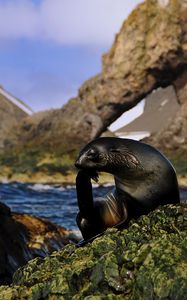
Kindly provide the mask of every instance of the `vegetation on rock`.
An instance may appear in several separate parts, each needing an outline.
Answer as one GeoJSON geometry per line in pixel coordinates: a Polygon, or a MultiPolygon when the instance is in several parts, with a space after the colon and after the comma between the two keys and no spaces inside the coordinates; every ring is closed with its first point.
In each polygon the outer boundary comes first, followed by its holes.
{"type": "Polygon", "coordinates": [[[131,299],[135,300],[144,299],[169,299],[176,300],[185,299],[187,291],[187,203],[183,203],[175,206],[169,205],[161,207],[145,216],[140,217],[138,220],[130,222],[129,228],[121,231],[114,229],[108,229],[103,236],[98,238],[90,244],[80,248],[75,245],[66,245],[63,250],[54,253],[50,256],[43,259],[38,258],[29,262],[26,266],[20,269],[15,274],[12,286],[2,286],[0,289],[0,299],[10,300],[17,299],[28,299],[33,300],[46,299],[50,300],[65,299],[131,299]]]}

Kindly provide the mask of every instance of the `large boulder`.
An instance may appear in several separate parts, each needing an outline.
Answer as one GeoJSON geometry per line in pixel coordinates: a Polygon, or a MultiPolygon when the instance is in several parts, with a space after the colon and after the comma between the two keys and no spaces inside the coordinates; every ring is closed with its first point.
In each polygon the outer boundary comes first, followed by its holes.
{"type": "Polygon", "coordinates": [[[59,226],[53,224],[47,220],[24,214],[12,213],[8,207],[0,202],[0,284],[6,284],[11,282],[13,273],[21,266],[25,265],[28,261],[36,257],[44,257],[52,253],[53,251],[61,249],[65,245],[71,242],[75,242],[76,238],[71,232],[59,226]]]}
{"type": "Polygon", "coordinates": [[[38,258],[29,262],[26,266],[20,269],[14,274],[13,285],[9,286],[2,286],[0,289],[0,299],[12,300],[15,299],[25,299],[33,300],[46,299],[50,300],[65,299],[131,299],[136,300],[143,299],[148,300],[155,299],[186,299],[187,287],[187,203],[183,203],[175,206],[169,205],[159,208],[145,216],[141,216],[137,221],[131,221],[129,228],[121,231],[114,229],[109,229],[103,236],[98,238],[90,244],[80,248],[75,245],[66,245],[63,250],[54,253],[50,256],[44,259],[38,258]]]}

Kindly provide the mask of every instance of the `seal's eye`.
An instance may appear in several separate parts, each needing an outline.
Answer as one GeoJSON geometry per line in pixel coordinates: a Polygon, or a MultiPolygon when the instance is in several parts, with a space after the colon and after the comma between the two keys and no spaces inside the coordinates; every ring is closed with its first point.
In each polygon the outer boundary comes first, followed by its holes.
{"type": "Polygon", "coordinates": [[[87,152],[87,156],[90,160],[94,161],[98,159],[99,155],[98,151],[94,150],[96,149],[91,149],[87,152]]]}

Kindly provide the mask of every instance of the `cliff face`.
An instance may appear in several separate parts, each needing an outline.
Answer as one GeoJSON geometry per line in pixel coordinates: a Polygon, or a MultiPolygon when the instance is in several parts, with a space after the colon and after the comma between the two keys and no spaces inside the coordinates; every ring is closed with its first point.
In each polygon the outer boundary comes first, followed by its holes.
{"type": "MultiPolygon", "coordinates": [[[[98,136],[116,119],[125,111],[133,107],[148,94],[157,87],[163,87],[171,84],[175,85],[178,94],[181,99],[181,107],[186,105],[184,93],[186,79],[180,81],[187,67],[187,6],[185,0],[172,0],[168,1],[154,0],[147,0],[136,8],[124,23],[119,33],[116,37],[113,45],[109,52],[103,56],[103,63],[102,72],[98,75],[88,80],[82,85],[76,98],[72,99],[60,110],[54,110],[47,113],[42,117],[38,118],[34,116],[25,120],[21,125],[17,132],[15,146],[38,149],[46,151],[74,151],[90,140],[98,136]]],[[[186,121],[180,121],[182,134],[186,135],[186,121]]],[[[179,119],[184,117],[184,113],[179,112],[179,119]]],[[[184,138],[180,143],[180,147],[183,146],[184,138]]]]}
{"type": "Polygon", "coordinates": [[[178,78],[174,83],[175,88],[177,97],[180,105],[180,108],[176,115],[176,116],[170,126],[169,126],[163,130],[161,130],[145,140],[145,141],[150,143],[169,153],[175,158],[180,156],[187,157],[187,71],[180,76],[178,78]]]}
{"type": "Polygon", "coordinates": [[[152,134],[168,128],[175,118],[177,113],[180,108],[176,94],[174,88],[171,86],[164,88],[159,88],[155,90],[145,98],[144,110],[142,114],[134,120],[128,124],[114,132],[116,135],[123,136],[130,133],[137,132],[146,132],[152,134]]]}

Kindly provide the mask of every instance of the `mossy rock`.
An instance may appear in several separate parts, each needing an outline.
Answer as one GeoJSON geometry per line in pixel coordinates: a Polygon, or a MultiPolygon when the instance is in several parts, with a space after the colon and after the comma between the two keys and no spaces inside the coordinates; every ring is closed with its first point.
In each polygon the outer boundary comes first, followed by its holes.
{"type": "Polygon", "coordinates": [[[90,299],[98,300],[101,299],[142,299],[148,300],[155,299],[186,299],[187,291],[187,202],[175,206],[169,205],[159,208],[148,215],[140,217],[137,221],[132,220],[128,229],[118,231],[115,229],[110,229],[102,236],[93,241],[92,243],[80,248],[73,244],[68,245],[62,250],[54,253],[50,256],[44,259],[38,258],[31,261],[24,267],[18,270],[14,275],[13,284],[9,287],[4,285],[0,289],[0,299],[8,300],[17,299],[47,299],[51,300],[62,299],[90,299]]]}

